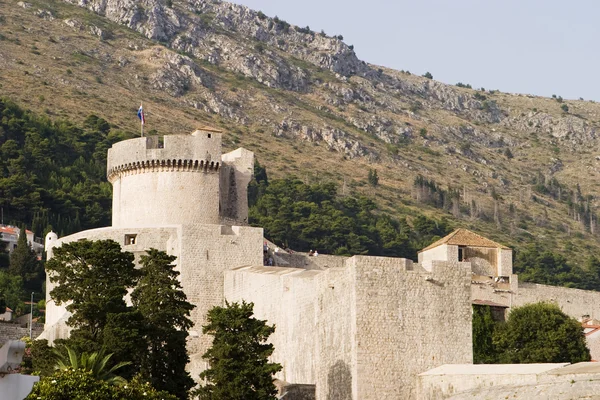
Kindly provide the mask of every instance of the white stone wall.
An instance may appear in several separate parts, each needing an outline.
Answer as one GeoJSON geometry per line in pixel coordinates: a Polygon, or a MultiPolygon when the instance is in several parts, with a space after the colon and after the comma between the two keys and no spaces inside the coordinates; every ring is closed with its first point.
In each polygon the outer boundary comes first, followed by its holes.
{"type": "MultiPolygon", "coordinates": [[[[431,268],[432,261],[446,261],[451,260],[449,253],[450,250],[449,247],[458,247],[456,246],[450,246],[443,244],[434,248],[424,251],[418,253],[418,261],[426,270],[430,271],[432,267],[431,268]]],[[[458,253],[456,249],[456,262],[458,259],[458,253]]],[[[451,259],[454,260],[454,258],[451,259]]]]}
{"type": "Polygon", "coordinates": [[[219,173],[212,171],[174,171],[154,171],[125,173],[113,181],[113,204],[112,225],[116,227],[137,226],[156,226],[172,224],[219,224],[219,173]]]}
{"type": "Polygon", "coordinates": [[[508,249],[499,249],[498,258],[498,276],[510,276],[513,274],[512,257],[512,250],[508,249]]]}
{"type": "Polygon", "coordinates": [[[600,319],[600,292],[537,284],[527,283],[519,283],[517,295],[513,299],[513,306],[520,306],[531,303],[535,303],[544,301],[556,303],[565,313],[577,319],[581,318],[584,315],[589,315],[590,318],[600,319]]]}
{"type": "Polygon", "coordinates": [[[271,324],[275,324],[276,329],[269,341],[273,344],[275,349],[272,359],[282,364],[283,369],[276,377],[287,382],[313,384],[316,380],[315,374],[319,356],[317,350],[317,325],[316,291],[317,281],[322,276],[321,272],[290,268],[255,266],[257,267],[243,267],[225,272],[225,283],[224,287],[225,297],[229,302],[239,302],[243,300],[254,303],[254,313],[256,318],[266,320],[271,324]]]}
{"type": "Polygon", "coordinates": [[[220,205],[221,215],[239,222],[241,224],[248,222],[248,192],[247,188],[253,176],[254,162],[254,153],[242,148],[239,148],[231,152],[222,155],[222,171],[220,175],[220,205]]]}
{"type": "Polygon", "coordinates": [[[466,263],[450,263],[434,261],[431,273],[425,273],[405,270],[409,265],[404,260],[379,257],[354,257],[349,261],[355,263],[356,273],[356,320],[357,388],[356,399],[409,399],[415,396],[416,375],[433,367],[448,363],[472,363],[472,342],[470,284],[470,271],[466,263]]]}
{"type": "Polygon", "coordinates": [[[596,331],[586,336],[586,344],[590,351],[591,359],[594,361],[600,361],[600,331],[596,331]]]}
{"type": "Polygon", "coordinates": [[[347,259],[345,267],[316,271],[305,271],[292,268],[264,267],[249,267],[225,272],[225,292],[227,300],[238,301],[242,299],[255,302],[255,316],[276,324],[277,330],[271,339],[276,349],[272,359],[283,364],[284,369],[278,378],[295,383],[316,383],[317,399],[404,399],[415,398],[415,375],[432,367],[450,362],[472,362],[470,271],[467,263],[432,263],[432,273],[415,268],[410,260],[376,257],[354,257],[347,259]]]}
{"type": "Polygon", "coordinates": [[[445,365],[426,372],[419,375],[417,379],[417,400],[435,400],[449,398],[456,394],[479,388],[509,385],[513,386],[534,384],[538,382],[538,374],[567,365],[569,363],[555,363],[551,364],[489,365],[445,365]]]}
{"type": "Polygon", "coordinates": [[[205,317],[209,309],[216,305],[224,305],[223,287],[224,281],[224,273],[227,269],[246,265],[261,265],[263,261],[263,228],[211,225],[184,225],[182,229],[181,253],[179,263],[181,267],[181,279],[183,288],[189,301],[197,307],[191,312],[191,318],[195,324],[193,337],[188,341],[188,350],[191,358],[190,371],[196,380],[198,373],[205,369],[206,363],[201,357],[211,344],[211,338],[202,334],[202,325],[206,323],[205,317]]]}

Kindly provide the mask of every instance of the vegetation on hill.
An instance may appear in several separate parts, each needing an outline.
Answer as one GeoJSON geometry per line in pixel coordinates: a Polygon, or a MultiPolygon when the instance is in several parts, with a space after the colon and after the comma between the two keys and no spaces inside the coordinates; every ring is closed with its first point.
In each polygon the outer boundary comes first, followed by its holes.
{"type": "Polygon", "coordinates": [[[492,317],[489,306],[474,306],[473,319],[473,350],[475,363],[551,363],[568,362],[573,363],[591,360],[581,325],[577,320],[566,315],[557,305],[548,303],[534,303],[512,309],[506,322],[496,322],[492,317]]]}
{"type": "Polygon", "coordinates": [[[106,179],[106,157],[108,148],[114,143],[130,137],[125,133],[111,128],[108,122],[93,115],[88,116],[80,127],[65,119],[55,120],[27,111],[5,98],[0,98],[0,204],[3,209],[4,222],[16,225],[24,224],[38,236],[52,229],[61,236],[85,229],[110,225],[111,188],[106,179]]]}
{"type": "Polygon", "coordinates": [[[385,214],[377,212],[377,207],[373,200],[364,196],[339,196],[336,184],[330,183],[306,184],[296,178],[280,179],[269,181],[265,169],[256,163],[255,178],[249,187],[250,199],[249,221],[253,225],[263,227],[265,231],[265,236],[278,245],[298,251],[308,251],[316,248],[320,253],[342,255],[368,254],[416,259],[417,251],[425,247],[433,241],[449,233],[451,229],[447,220],[434,220],[418,214],[409,223],[406,217],[397,219],[385,214]]]}

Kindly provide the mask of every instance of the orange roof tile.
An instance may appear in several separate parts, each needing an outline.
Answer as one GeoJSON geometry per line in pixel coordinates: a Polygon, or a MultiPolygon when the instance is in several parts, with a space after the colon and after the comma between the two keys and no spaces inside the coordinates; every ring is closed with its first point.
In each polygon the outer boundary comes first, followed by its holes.
{"type": "Polygon", "coordinates": [[[493,241],[468,230],[463,228],[459,228],[443,238],[433,243],[420,251],[421,252],[437,247],[443,244],[477,247],[499,248],[504,249],[510,249],[510,248],[493,241]]]}

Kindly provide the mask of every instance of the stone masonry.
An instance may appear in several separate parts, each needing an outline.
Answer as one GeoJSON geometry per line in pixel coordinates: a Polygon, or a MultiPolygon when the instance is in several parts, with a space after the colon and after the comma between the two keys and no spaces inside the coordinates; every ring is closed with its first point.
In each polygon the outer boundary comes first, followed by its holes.
{"type": "MultiPolygon", "coordinates": [[[[275,347],[273,361],[281,363],[284,369],[276,376],[282,384],[286,400],[315,398],[324,400],[415,399],[418,374],[445,364],[472,364],[472,304],[490,304],[501,310],[535,301],[554,301],[573,317],[600,318],[600,293],[520,283],[512,272],[512,250],[462,228],[421,250],[418,263],[404,259],[362,256],[346,257],[327,256],[309,257],[303,253],[272,252],[276,267],[263,267],[263,229],[248,226],[247,187],[253,172],[253,153],[241,148],[226,154],[221,154],[221,131],[203,127],[189,135],[138,138],[116,143],[108,152],[107,178],[113,185],[113,226],[80,232],[63,238],[51,232],[46,236],[46,251],[50,259],[55,247],[71,241],[113,239],[137,257],[152,247],[177,257],[175,264],[188,300],[196,306],[191,316],[194,323],[188,344],[191,361],[188,367],[194,379],[208,366],[201,356],[210,345],[210,338],[201,333],[207,311],[215,305],[223,305],[225,300],[254,302],[256,316],[277,326],[271,340],[275,347]]],[[[65,305],[56,305],[49,294],[54,285],[48,279],[46,321],[43,337],[51,341],[69,336],[65,305]]]]}

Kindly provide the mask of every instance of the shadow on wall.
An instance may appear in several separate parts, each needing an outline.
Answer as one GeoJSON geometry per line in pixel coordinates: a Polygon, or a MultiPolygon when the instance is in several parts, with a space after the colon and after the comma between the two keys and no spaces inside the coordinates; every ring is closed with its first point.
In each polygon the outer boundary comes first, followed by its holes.
{"type": "Polygon", "coordinates": [[[330,369],[327,377],[328,389],[327,400],[352,400],[352,378],[350,369],[348,365],[339,359],[330,369]]]}

